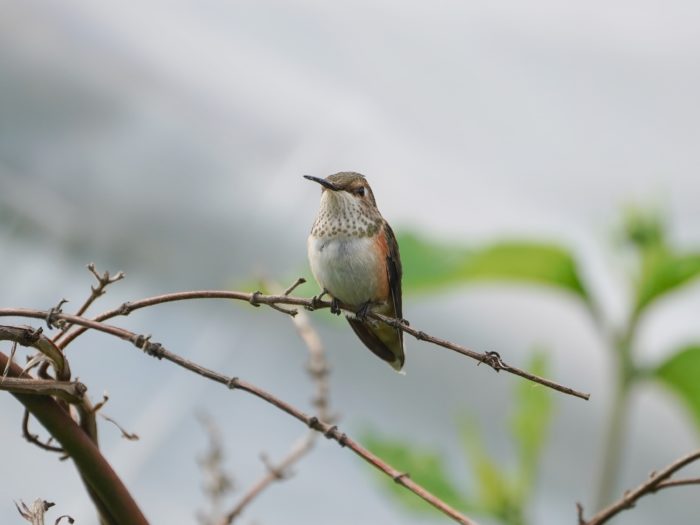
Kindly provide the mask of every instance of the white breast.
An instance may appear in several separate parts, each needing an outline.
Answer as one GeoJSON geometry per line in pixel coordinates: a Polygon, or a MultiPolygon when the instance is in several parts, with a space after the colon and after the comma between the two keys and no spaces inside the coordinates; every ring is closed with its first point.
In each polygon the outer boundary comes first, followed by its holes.
{"type": "Polygon", "coordinates": [[[379,278],[384,270],[385,263],[373,248],[374,241],[367,237],[321,237],[309,236],[307,244],[309,260],[312,272],[319,285],[340,301],[349,305],[359,306],[377,296],[380,284],[379,278]]]}

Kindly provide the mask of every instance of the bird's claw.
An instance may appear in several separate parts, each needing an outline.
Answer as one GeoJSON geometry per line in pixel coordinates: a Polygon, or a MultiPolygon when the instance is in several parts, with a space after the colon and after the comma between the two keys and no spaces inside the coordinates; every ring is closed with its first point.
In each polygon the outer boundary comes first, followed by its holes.
{"type": "Polygon", "coordinates": [[[317,309],[323,306],[323,296],[327,294],[327,290],[323,290],[320,294],[311,298],[311,303],[308,309],[312,311],[317,309]]]}
{"type": "Polygon", "coordinates": [[[368,313],[369,313],[371,305],[371,301],[366,301],[366,302],[362,304],[358,310],[355,313],[356,318],[361,321],[365,321],[368,313]]]}
{"type": "Polygon", "coordinates": [[[341,314],[341,310],[339,301],[334,297],[333,297],[331,301],[330,311],[332,314],[339,315],[341,314]]]}

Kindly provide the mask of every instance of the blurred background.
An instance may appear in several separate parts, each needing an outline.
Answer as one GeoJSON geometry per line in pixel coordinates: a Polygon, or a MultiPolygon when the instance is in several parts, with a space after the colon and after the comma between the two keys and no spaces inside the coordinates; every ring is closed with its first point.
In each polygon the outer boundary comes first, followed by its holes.
{"type": "MultiPolygon", "coordinates": [[[[644,220],[624,214],[628,205],[654,210],[649,230],[662,229],[663,254],[700,252],[700,104],[700,5],[692,1],[599,2],[389,2],[173,1],[1,0],[0,11],[0,279],[4,307],[49,308],[65,297],[71,311],[79,306],[93,283],[85,264],[128,275],[98,301],[93,313],[142,297],[186,289],[248,289],[261,277],[287,284],[307,273],[306,238],[317,209],[320,188],[300,177],[353,169],[368,176],[383,215],[424,257],[405,256],[406,292],[404,314],[413,326],[479,350],[497,350],[509,364],[528,368],[537,348],[552,379],[593,394],[588,402],[557,394],[550,397],[523,506],[527,523],[576,523],[575,503],[580,500],[589,515],[596,508],[616,380],[612,340],[630,324],[649,243],[632,233],[644,220]],[[462,274],[438,283],[418,280],[420,260],[486,249],[503,239],[554,245],[572,262],[585,292],[528,278],[481,280],[462,274]]],[[[88,334],[68,348],[70,364],[95,401],[108,391],[106,413],[142,439],[129,443],[108,423],[101,424],[101,447],[153,523],[192,523],[207,504],[198,459],[207,449],[207,436],[194,415],[204,409],[219,425],[237,496],[264,471],[259,453],[279,459],[305,428],[275,409],[243,393],[233,393],[104,335],[88,334]]],[[[311,318],[323,338],[331,367],[331,403],[342,429],[394,455],[398,448],[426,451],[481,524],[517,523],[492,507],[473,454],[481,447],[503,476],[519,468],[518,435],[509,423],[523,389],[516,377],[491,371],[453,353],[408,339],[406,375],[401,377],[363,348],[343,321],[318,311],[311,318]]],[[[240,376],[309,411],[312,386],[305,372],[306,351],[288,318],[272,310],[216,300],[165,305],[137,312],[116,324],[152,336],[172,351],[227,374],[240,376]]],[[[240,518],[242,523],[274,524],[445,523],[445,517],[396,497],[360,459],[325,440],[294,468],[294,478],[272,487],[240,518]]],[[[625,405],[613,496],[699,445],[691,396],[694,374],[681,385],[660,372],[663,381],[639,381],[625,405]]],[[[21,406],[5,394],[0,397],[2,457],[0,522],[21,522],[12,500],[48,499],[83,524],[97,521],[73,465],[26,443],[21,436],[21,406]]],[[[646,310],[635,326],[634,357],[649,371],[700,340],[700,289],[689,272],[679,288],[646,310]]],[[[647,498],[615,524],[697,523],[697,488],[669,490],[647,498]]],[[[311,284],[299,293],[318,293],[311,284]]]]}

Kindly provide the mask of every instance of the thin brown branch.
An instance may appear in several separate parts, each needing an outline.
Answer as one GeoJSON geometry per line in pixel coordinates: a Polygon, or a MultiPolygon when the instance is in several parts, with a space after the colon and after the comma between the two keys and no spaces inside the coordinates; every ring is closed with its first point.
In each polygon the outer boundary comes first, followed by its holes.
{"type": "Polygon", "coordinates": [[[398,328],[419,340],[428,342],[444,348],[446,348],[476,360],[487,365],[497,372],[504,371],[542,385],[565,394],[571,395],[585,400],[589,400],[590,394],[578,391],[550,380],[533,374],[513,366],[506,364],[497,352],[487,352],[483,353],[475,351],[450,341],[429,335],[423,331],[412,328],[407,321],[389,317],[373,312],[370,316],[394,327],[398,328]]]}
{"type": "MultiPolygon", "coordinates": [[[[38,350],[50,361],[56,372],[57,379],[64,381],[69,381],[71,374],[70,367],[61,350],[56,344],[44,335],[41,328],[35,329],[30,327],[4,326],[0,326],[0,340],[8,340],[26,347],[32,347],[38,350]]],[[[45,317],[52,314],[52,311],[45,312],[45,317]]]]}
{"type": "MultiPolygon", "coordinates": [[[[391,478],[398,484],[403,486],[457,522],[466,525],[475,525],[474,521],[465,516],[412,480],[407,473],[399,471],[338,430],[337,426],[321,421],[318,417],[309,415],[290,404],[278,398],[265,390],[238,378],[224,375],[197,364],[167,350],[162,345],[150,341],[150,336],[143,336],[118,327],[72,315],[60,313],[56,316],[72,323],[113,335],[133,344],[148,354],[159,359],[165,359],[181,367],[225,386],[232,390],[236,389],[244,391],[267,402],[330,439],[335,440],[341,446],[349,449],[371,465],[391,478]]],[[[0,316],[19,316],[44,319],[47,312],[29,309],[6,309],[0,309],[0,316]]],[[[279,296],[262,296],[264,302],[274,302],[270,297],[281,297],[295,301],[288,304],[298,304],[303,306],[311,302],[307,299],[279,296]]],[[[252,294],[240,294],[248,300],[252,294]]],[[[168,300],[156,300],[155,305],[168,300]]],[[[221,295],[226,292],[214,292],[221,295]]]]}
{"type": "Polygon", "coordinates": [[[308,433],[295,443],[286,456],[280,461],[274,465],[267,465],[267,473],[259,479],[250,487],[246,491],[234,508],[225,515],[218,523],[220,525],[227,525],[231,523],[240,516],[244,509],[268,487],[275,482],[288,476],[288,471],[290,467],[310,451],[314,444],[317,433],[312,431],[308,433]]]}
{"type": "Polygon", "coordinates": [[[58,453],[65,456],[65,451],[63,448],[51,445],[52,439],[51,437],[45,444],[40,440],[38,435],[31,433],[29,429],[29,419],[30,413],[28,409],[25,409],[22,422],[22,433],[24,438],[30,443],[44,450],[51,452],[58,453]]]}
{"type": "Polygon", "coordinates": [[[234,482],[232,478],[223,466],[223,461],[225,452],[222,442],[221,432],[216,422],[208,413],[202,411],[197,414],[197,418],[206,432],[209,442],[208,448],[205,454],[196,459],[205,477],[203,490],[209,501],[209,513],[203,512],[197,512],[198,520],[202,525],[213,525],[221,514],[220,510],[224,499],[234,489],[234,482]]]}
{"type": "MultiPolygon", "coordinates": [[[[329,411],[329,391],[328,380],[329,368],[325,356],[325,351],[319,336],[312,326],[306,313],[301,311],[293,320],[298,333],[307,347],[309,353],[308,372],[313,382],[315,391],[312,401],[320,420],[331,422],[331,417],[329,411]]],[[[286,478],[290,467],[298,461],[313,449],[318,433],[311,431],[303,436],[293,445],[284,458],[275,464],[267,464],[267,473],[248,488],[233,509],[220,520],[219,525],[228,525],[241,515],[245,508],[268,487],[275,482],[286,478]]],[[[299,279],[284,292],[285,296],[305,280],[299,279]]]]}
{"type": "MultiPolygon", "coordinates": [[[[91,293],[74,315],[81,316],[85,313],[95,300],[104,294],[108,286],[124,278],[125,276],[124,272],[119,272],[113,276],[106,270],[103,274],[99,274],[96,269],[94,263],[88,263],[87,268],[97,281],[97,286],[91,286],[91,293]]],[[[59,332],[53,339],[55,343],[73,326],[69,323],[64,323],[59,332]]]]}
{"type": "Polygon", "coordinates": [[[283,295],[287,296],[299,286],[302,284],[306,283],[306,279],[302,277],[300,277],[291,285],[283,292],[283,295]]]}
{"type": "MultiPolygon", "coordinates": [[[[13,379],[5,377],[9,369],[13,364],[13,353],[7,360],[3,376],[5,385],[13,388],[13,393],[28,395],[46,395],[54,397],[56,402],[70,415],[66,402],[76,405],[80,418],[80,425],[97,444],[97,430],[89,400],[84,394],[87,389],[82,383],[74,382],[69,382],[71,374],[69,364],[62,351],[53,341],[44,335],[41,328],[33,329],[32,327],[0,326],[0,340],[9,340],[16,344],[37,349],[41,353],[30,360],[24,371],[30,368],[36,363],[51,364],[55,370],[55,374],[59,381],[44,378],[48,376],[45,369],[40,370],[41,379],[35,379],[23,373],[13,379]]],[[[48,443],[42,443],[37,436],[28,431],[28,413],[25,413],[23,424],[23,435],[30,442],[41,448],[49,451],[63,453],[63,450],[48,443]]],[[[56,308],[49,310],[46,320],[51,325],[51,316],[58,315],[56,308]]]]}
{"type": "Polygon", "coordinates": [[[691,463],[700,459],[700,450],[695,451],[677,460],[662,470],[651,474],[648,480],[632,490],[626,491],[622,498],[600,511],[588,520],[584,520],[582,507],[578,504],[578,513],[579,525],[602,525],[621,512],[634,506],[638,500],[644,496],[654,493],[660,490],[679,486],[700,484],[700,479],[692,479],[670,480],[669,478],[679,470],[691,463]]]}
{"type": "MultiPolygon", "coordinates": [[[[135,433],[131,433],[121,426],[117,421],[110,417],[100,412],[101,417],[115,426],[120,432],[122,437],[130,441],[137,441],[141,438],[135,433]]],[[[97,410],[93,408],[93,412],[97,412],[97,410]]]]}
{"type": "MultiPolygon", "coordinates": [[[[259,292],[250,293],[234,291],[205,290],[170,293],[125,303],[119,307],[96,316],[93,321],[102,322],[118,316],[127,315],[138,309],[171,302],[198,299],[227,299],[245,301],[255,306],[284,304],[304,307],[309,310],[330,308],[332,304],[328,301],[284,295],[266,295],[259,292]]],[[[406,320],[388,317],[369,311],[368,317],[395,327],[416,338],[459,353],[487,365],[497,372],[502,370],[568,395],[587,400],[591,395],[530,373],[508,364],[495,352],[478,352],[452,342],[430,335],[423,331],[412,328],[406,320]]],[[[64,314],[55,314],[56,318],[63,319],[73,324],[82,324],[83,328],[76,329],[67,334],[59,346],[64,348],[88,329],[95,327],[71,321],[77,317],[64,314]]],[[[40,317],[39,311],[24,309],[0,309],[0,316],[17,316],[40,317]]],[[[354,314],[353,309],[340,304],[341,309],[354,314]]],[[[45,318],[50,312],[40,312],[45,318]]],[[[284,311],[292,316],[291,311],[284,311]]]]}
{"type": "Polygon", "coordinates": [[[44,395],[57,397],[71,403],[81,403],[87,388],[84,384],[76,381],[69,382],[19,377],[6,377],[0,381],[0,390],[5,390],[14,393],[37,395],[44,395]]]}
{"type": "Polygon", "coordinates": [[[696,485],[700,485],[700,478],[686,478],[688,479],[671,480],[660,483],[655,487],[654,492],[665,489],[684,486],[696,485]]]}
{"type": "MultiPolygon", "coordinates": [[[[6,360],[2,378],[0,382],[0,390],[7,390],[15,394],[53,396],[57,398],[59,405],[65,408],[65,402],[80,404],[87,402],[84,396],[87,387],[81,383],[67,381],[70,377],[70,368],[60,349],[49,339],[44,335],[41,328],[35,329],[30,327],[0,326],[0,340],[9,340],[13,342],[11,354],[6,360]],[[54,367],[57,376],[66,380],[60,381],[36,379],[23,372],[13,361],[17,344],[38,349],[54,367]],[[17,367],[14,377],[7,375],[13,367],[17,367]]],[[[53,445],[49,442],[43,443],[38,436],[29,432],[29,411],[25,410],[22,425],[22,433],[27,441],[47,451],[64,454],[64,449],[53,445]]],[[[38,362],[36,356],[25,369],[30,367],[32,362],[38,362]]]]}
{"type": "MultiPolygon", "coordinates": [[[[50,396],[19,393],[12,393],[57,441],[74,462],[93,500],[105,522],[111,524],[127,523],[136,525],[148,523],[124,485],[100,452],[93,439],[85,429],[77,424],[64,409],[50,396]]],[[[10,363],[8,377],[23,377],[22,369],[16,363],[10,363]]],[[[9,360],[4,354],[0,353],[0,367],[4,367],[9,360]]]]}

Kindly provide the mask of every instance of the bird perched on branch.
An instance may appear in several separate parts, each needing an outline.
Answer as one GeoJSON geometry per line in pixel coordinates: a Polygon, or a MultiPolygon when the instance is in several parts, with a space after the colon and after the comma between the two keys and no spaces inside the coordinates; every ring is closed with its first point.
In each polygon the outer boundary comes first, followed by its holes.
{"type": "Polygon", "coordinates": [[[332,311],[339,313],[338,303],[355,311],[355,315],[347,317],[348,322],[361,341],[376,355],[391,365],[395,370],[400,371],[404,364],[403,334],[399,329],[367,317],[369,311],[400,319],[402,315],[402,301],[401,286],[402,270],[397,241],[391,228],[379,211],[372,191],[365,177],[356,172],[340,172],[324,178],[304,176],[322,186],[320,207],[307,242],[308,255],[312,272],[322,291],[321,297],[326,294],[330,295],[333,304],[332,311]]]}

